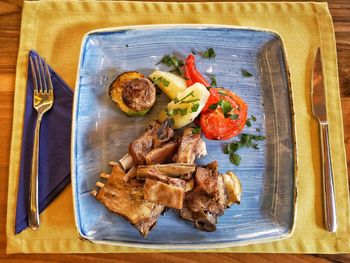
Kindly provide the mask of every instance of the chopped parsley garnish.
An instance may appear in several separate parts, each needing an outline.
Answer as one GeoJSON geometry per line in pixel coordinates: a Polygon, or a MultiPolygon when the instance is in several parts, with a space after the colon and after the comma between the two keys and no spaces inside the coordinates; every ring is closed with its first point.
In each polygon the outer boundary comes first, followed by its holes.
{"type": "Polygon", "coordinates": [[[252,126],[251,121],[251,120],[249,117],[246,121],[246,125],[247,127],[251,127],[252,126]]]}
{"type": "Polygon", "coordinates": [[[211,84],[210,82],[210,87],[217,86],[216,76],[212,74],[211,76],[210,74],[211,84]]]}
{"type": "Polygon", "coordinates": [[[229,155],[231,156],[229,157],[231,162],[232,163],[237,166],[239,166],[240,162],[241,162],[241,158],[240,155],[233,153],[229,155]]]}
{"type": "Polygon", "coordinates": [[[166,112],[168,116],[173,116],[179,114],[182,116],[186,115],[188,110],[187,108],[176,108],[172,109],[165,109],[166,112]]]}
{"type": "Polygon", "coordinates": [[[184,109],[180,109],[179,111],[182,117],[183,116],[187,114],[187,110],[189,109],[186,108],[182,108],[184,109]]]}
{"type": "Polygon", "coordinates": [[[129,45],[127,44],[125,44],[125,47],[129,47],[129,45]]]}
{"type": "Polygon", "coordinates": [[[249,77],[253,76],[252,73],[251,73],[244,69],[241,69],[242,75],[245,77],[249,77]]]}
{"type": "Polygon", "coordinates": [[[220,106],[222,109],[225,116],[226,117],[228,117],[228,111],[229,113],[232,109],[232,107],[229,101],[225,100],[220,100],[220,106]]]}
{"type": "Polygon", "coordinates": [[[237,114],[233,114],[228,117],[232,120],[237,120],[239,116],[237,114]]]}
{"type": "Polygon", "coordinates": [[[200,105],[199,103],[194,103],[196,104],[193,104],[191,108],[191,112],[196,112],[198,109],[200,105]]]}
{"type": "Polygon", "coordinates": [[[172,68],[171,72],[175,72],[181,76],[183,75],[181,69],[181,68],[184,64],[182,60],[178,59],[175,55],[166,55],[156,64],[160,64],[161,63],[171,68],[172,68]]]}
{"type": "Polygon", "coordinates": [[[188,100],[184,101],[180,101],[182,102],[179,104],[187,103],[191,103],[200,101],[201,100],[197,98],[197,99],[188,100]]]}
{"type": "Polygon", "coordinates": [[[220,100],[219,102],[209,105],[209,109],[213,110],[217,110],[215,109],[219,106],[220,100]]]}
{"type": "Polygon", "coordinates": [[[212,59],[210,58],[215,58],[216,56],[216,54],[213,48],[210,48],[208,49],[202,53],[202,57],[205,58],[212,59]]]}
{"type": "Polygon", "coordinates": [[[184,97],[180,99],[177,98],[177,97],[173,100],[176,105],[177,103],[182,102],[187,98],[191,96],[192,97],[196,97],[194,95],[194,91],[191,92],[184,97]]]}
{"type": "Polygon", "coordinates": [[[252,126],[251,121],[255,121],[254,122],[257,120],[255,116],[253,115],[251,115],[251,118],[247,118],[246,123],[246,125],[247,127],[251,127],[252,126]]]}
{"type": "Polygon", "coordinates": [[[155,85],[159,86],[159,84],[163,84],[163,86],[168,87],[170,83],[171,82],[166,79],[162,77],[157,77],[159,78],[153,78],[153,81],[155,85]]]}
{"type": "Polygon", "coordinates": [[[263,136],[247,134],[242,134],[240,140],[241,141],[232,142],[227,144],[223,151],[224,151],[225,154],[229,154],[230,156],[229,155],[230,160],[234,165],[239,166],[241,159],[241,157],[236,153],[239,149],[244,147],[247,148],[252,148],[258,150],[259,148],[257,143],[255,142],[263,140],[267,139],[263,136]]]}
{"type": "Polygon", "coordinates": [[[257,133],[258,132],[261,132],[261,129],[260,128],[256,128],[257,133]]]}
{"type": "Polygon", "coordinates": [[[201,127],[200,127],[196,126],[198,127],[193,127],[192,132],[192,134],[197,134],[201,132],[201,127]]]}
{"type": "Polygon", "coordinates": [[[238,115],[236,114],[230,114],[231,110],[232,110],[232,106],[229,101],[221,99],[219,102],[211,104],[209,107],[209,109],[214,110],[216,110],[218,106],[220,106],[224,114],[225,118],[232,118],[230,119],[234,120],[238,118],[238,115]]]}

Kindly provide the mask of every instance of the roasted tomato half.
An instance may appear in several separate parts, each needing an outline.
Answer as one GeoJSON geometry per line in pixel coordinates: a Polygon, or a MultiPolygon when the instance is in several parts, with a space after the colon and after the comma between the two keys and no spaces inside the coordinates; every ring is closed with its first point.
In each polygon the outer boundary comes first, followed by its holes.
{"type": "Polygon", "coordinates": [[[200,124],[202,131],[206,138],[210,139],[223,140],[229,139],[239,134],[243,129],[245,125],[247,117],[247,104],[237,95],[233,92],[227,89],[223,88],[211,88],[210,91],[211,94],[206,104],[201,113],[200,124]]]}

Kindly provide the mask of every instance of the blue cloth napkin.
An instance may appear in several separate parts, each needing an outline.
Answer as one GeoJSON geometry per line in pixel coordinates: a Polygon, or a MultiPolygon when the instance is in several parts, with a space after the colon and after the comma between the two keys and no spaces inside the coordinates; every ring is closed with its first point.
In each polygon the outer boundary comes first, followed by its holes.
{"type": "MultiPolygon", "coordinates": [[[[71,125],[73,98],[73,92],[63,80],[49,66],[54,92],[54,103],[52,109],[44,115],[41,125],[39,153],[39,166],[38,185],[39,211],[42,212],[70,181],[70,153],[71,131],[71,125]]],[[[29,192],[32,156],[34,137],[35,124],[37,116],[36,110],[33,107],[33,88],[32,73],[30,63],[28,63],[28,74],[23,131],[18,193],[17,200],[16,217],[15,234],[19,233],[28,226],[28,220],[27,215],[29,207],[29,192]]],[[[32,58],[39,56],[35,51],[31,50],[29,54],[32,58]]]]}

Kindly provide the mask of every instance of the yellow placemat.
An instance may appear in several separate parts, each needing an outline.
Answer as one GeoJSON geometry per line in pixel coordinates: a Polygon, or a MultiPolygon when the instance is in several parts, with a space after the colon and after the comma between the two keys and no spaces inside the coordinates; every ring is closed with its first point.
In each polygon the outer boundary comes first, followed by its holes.
{"type": "Polygon", "coordinates": [[[18,235],[14,235],[16,196],[23,120],[28,51],[32,48],[39,52],[70,86],[74,87],[81,41],[85,33],[96,28],[146,24],[169,23],[196,23],[237,25],[241,26],[265,28],[279,32],[285,42],[289,61],[295,109],[295,116],[299,166],[297,171],[299,186],[296,227],[292,236],[287,239],[268,243],[213,250],[209,250],[216,252],[252,252],[331,253],[350,252],[349,235],[350,231],[346,161],[343,140],[343,131],[338,82],[335,40],[332,22],[326,3],[177,3],[86,1],[38,1],[24,3],[17,69],[8,197],[7,236],[7,253],[74,253],[153,252],[157,250],[97,245],[82,241],[78,237],[74,224],[71,189],[69,186],[41,215],[41,229],[35,232],[28,229],[18,235]],[[317,122],[311,116],[310,93],[310,85],[312,62],[318,44],[322,47],[324,64],[330,134],[330,140],[335,180],[338,223],[338,231],[334,234],[325,231],[323,227],[321,180],[320,175],[320,159],[317,122]]]}

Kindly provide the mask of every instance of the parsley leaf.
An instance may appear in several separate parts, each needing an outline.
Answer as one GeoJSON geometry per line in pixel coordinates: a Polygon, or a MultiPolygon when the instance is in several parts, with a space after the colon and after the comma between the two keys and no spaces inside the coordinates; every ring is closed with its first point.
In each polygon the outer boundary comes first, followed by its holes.
{"type": "Polygon", "coordinates": [[[241,162],[241,158],[240,155],[233,153],[231,154],[230,155],[230,159],[231,163],[232,163],[237,166],[239,166],[240,162],[241,162]]]}
{"type": "Polygon", "coordinates": [[[242,75],[245,77],[249,77],[253,76],[252,73],[251,73],[244,69],[241,69],[242,75]]]}
{"type": "Polygon", "coordinates": [[[251,121],[251,120],[249,117],[246,121],[246,125],[247,127],[251,127],[252,126],[251,121]]]}
{"type": "Polygon", "coordinates": [[[197,126],[198,127],[193,127],[192,132],[192,134],[197,134],[201,132],[201,127],[197,126]]]}
{"type": "Polygon", "coordinates": [[[261,129],[260,128],[256,128],[257,133],[258,132],[261,132],[261,129]]]}
{"type": "Polygon", "coordinates": [[[232,120],[237,120],[239,116],[237,114],[233,114],[228,117],[232,120]]]}
{"type": "Polygon", "coordinates": [[[265,140],[266,138],[266,137],[259,135],[252,135],[252,139],[258,141],[265,140]]]}
{"type": "Polygon", "coordinates": [[[232,163],[237,166],[239,165],[241,161],[241,157],[236,153],[239,149],[244,147],[248,148],[252,148],[258,150],[259,150],[258,143],[253,142],[256,141],[264,140],[265,138],[264,136],[247,134],[241,134],[241,136],[240,141],[232,142],[227,144],[223,150],[224,154],[230,154],[229,158],[232,163]]]}
{"type": "Polygon", "coordinates": [[[166,55],[157,63],[155,64],[157,65],[161,63],[169,67],[174,68],[170,71],[172,72],[175,72],[182,76],[182,73],[180,68],[184,65],[184,62],[176,57],[177,56],[171,55],[166,55]]]}
{"type": "Polygon", "coordinates": [[[227,113],[232,110],[232,107],[229,101],[225,100],[221,100],[220,102],[220,106],[222,109],[225,116],[226,118],[227,116],[228,118],[227,113]]]}
{"type": "Polygon", "coordinates": [[[157,77],[159,78],[154,78],[152,79],[155,85],[159,86],[159,84],[163,84],[163,86],[168,87],[170,83],[171,82],[166,79],[162,77],[157,77]]]}
{"type": "Polygon", "coordinates": [[[211,81],[210,86],[212,87],[213,86],[217,86],[216,76],[213,74],[211,75],[210,76],[211,81]]]}
{"type": "Polygon", "coordinates": [[[189,109],[186,108],[182,108],[184,109],[179,109],[179,111],[182,117],[183,116],[187,114],[187,110],[189,109]]]}
{"type": "Polygon", "coordinates": [[[194,103],[196,104],[193,104],[191,108],[191,112],[196,112],[198,109],[200,105],[199,103],[194,103]]]}
{"type": "Polygon", "coordinates": [[[213,48],[210,48],[208,49],[202,53],[202,57],[205,58],[211,59],[212,58],[216,57],[216,54],[213,48]]]}
{"type": "Polygon", "coordinates": [[[214,110],[219,106],[220,100],[219,102],[212,104],[209,106],[209,109],[214,110]]]}
{"type": "Polygon", "coordinates": [[[253,120],[255,122],[256,121],[256,117],[253,115],[251,115],[252,122],[253,120]]]}

